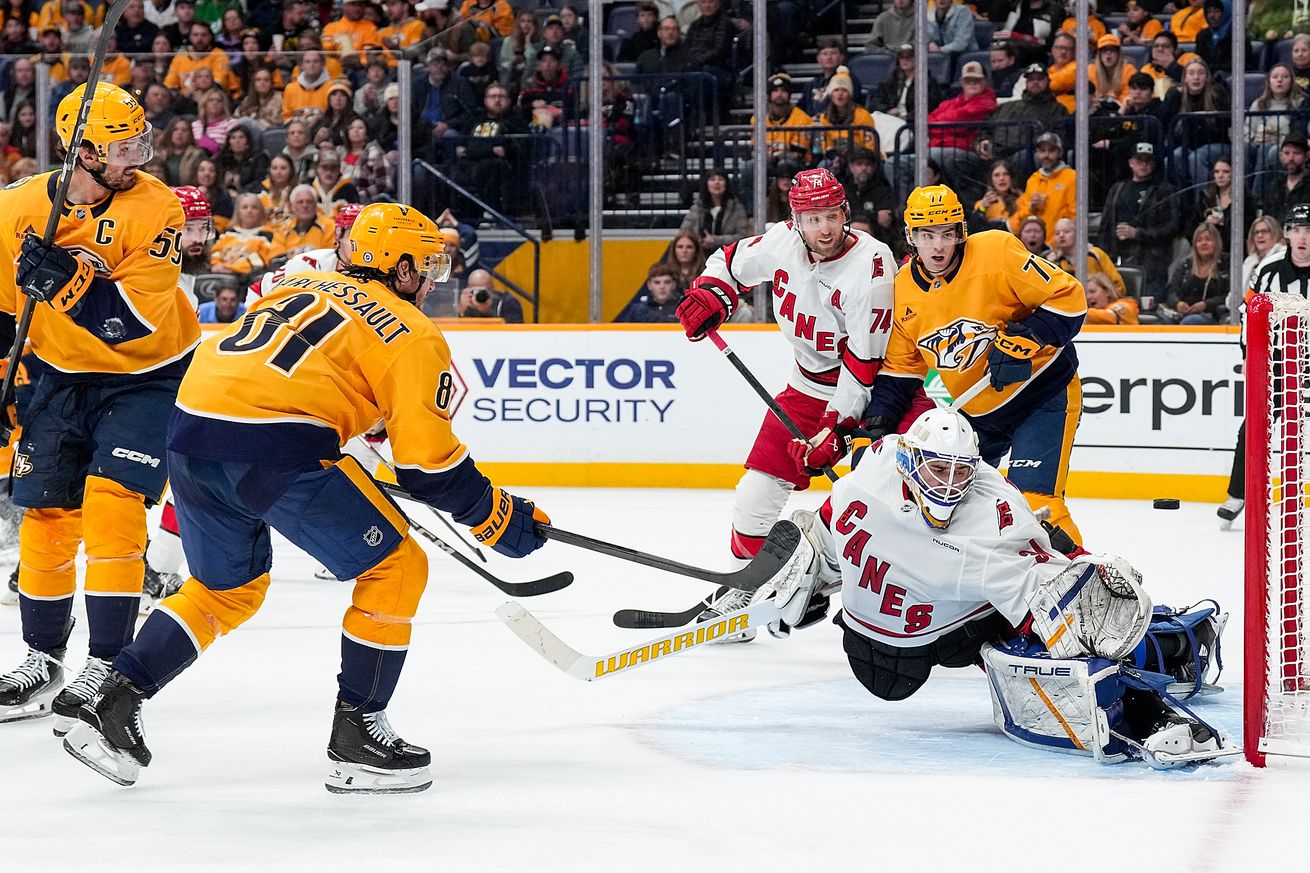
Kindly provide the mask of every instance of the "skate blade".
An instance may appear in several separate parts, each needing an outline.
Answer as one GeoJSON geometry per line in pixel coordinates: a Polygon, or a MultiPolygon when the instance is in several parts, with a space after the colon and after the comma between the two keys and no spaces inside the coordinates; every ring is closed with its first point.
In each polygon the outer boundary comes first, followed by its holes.
{"type": "Polygon", "coordinates": [[[427,767],[394,771],[385,771],[360,765],[355,765],[334,761],[325,782],[325,788],[333,794],[370,794],[415,793],[423,791],[431,787],[433,780],[427,767]]]}
{"type": "Polygon", "coordinates": [[[78,719],[74,716],[72,717],[55,714],[52,730],[54,736],[62,738],[68,734],[78,723],[78,719]]]}
{"type": "Polygon", "coordinates": [[[63,741],[64,750],[91,769],[118,785],[130,787],[137,781],[141,767],[137,762],[125,754],[111,749],[98,732],[87,723],[79,721],[69,732],[63,741]]]}
{"type": "Polygon", "coordinates": [[[6,588],[3,594],[0,594],[0,605],[10,606],[17,605],[19,598],[17,593],[10,591],[6,588]]]}
{"type": "Polygon", "coordinates": [[[54,698],[61,689],[55,687],[50,694],[29,701],[25,704],[0,711],[0,723],[7,723],[48,717],[53,715],[52,704],[54,698]]]}

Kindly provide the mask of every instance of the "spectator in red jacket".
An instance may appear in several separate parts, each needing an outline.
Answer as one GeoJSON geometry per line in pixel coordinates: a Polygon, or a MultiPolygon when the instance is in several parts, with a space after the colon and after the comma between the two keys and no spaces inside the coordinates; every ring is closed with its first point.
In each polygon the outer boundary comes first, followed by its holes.
{"type": "MultiPolygon", "coordinates": [[[[931,156],[941,164],[949,183],[966,203],[980,197],[986,183],[980,176],[985,161],[972,150],[979,130],[975,123],[956,127],[930,128],[931,156]]],[[[996,94],[989,85],[981,64],[974,61],[965,64],[961,72],[962,95],[941,102],[928,116],[929,123],[984,121],[997,107],[996,94]]]]}

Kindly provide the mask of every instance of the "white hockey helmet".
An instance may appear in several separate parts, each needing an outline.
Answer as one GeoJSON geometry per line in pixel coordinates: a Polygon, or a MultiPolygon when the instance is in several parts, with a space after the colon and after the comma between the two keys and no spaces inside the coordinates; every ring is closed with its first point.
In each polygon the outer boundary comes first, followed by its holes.
{"type": "Polygon", "coordinates": [[[949,526],[953,510],[965,497],[974,480],[980,459],[978,439],[972,427],[961,414],[944,408],[935,408],[920,415],[905,434],[898,438],[896,449],[896,467],[918,504],[923,519],[932,529],[944,529],[949,526]]]}

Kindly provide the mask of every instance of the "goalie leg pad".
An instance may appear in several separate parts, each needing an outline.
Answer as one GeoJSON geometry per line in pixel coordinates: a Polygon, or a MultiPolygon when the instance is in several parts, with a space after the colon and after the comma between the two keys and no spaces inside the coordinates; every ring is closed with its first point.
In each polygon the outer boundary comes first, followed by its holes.
{"type": "Polygon", "coordinates": [[[1114,763],[1127,759],[1129,746],[1112,731],[1122,718],[1123,687],[1119,680],[1119,664],[1107,659],[1056,659],[1021,639],[1001,646],[984,644],[982,654],[992,696],[994,724],[1009,738],[1025,746],[1049,751],[1090,756],[1101,762],[1114,763]]]}
{"type": "Polygon", "coordinates": [[[1156,606],[1146,635],[1133,652],[1132,663],[1141,669],[1170,675],[1174,680],[1167,689],[1170,694],[1185,699],[1201,694],[1217,693],[1223,689],[1217,684],[1222,672],[1221,635],[1229,618],[1212,599],[1184,610],[1175,610],[1166,606],[1156,606]]]}
{"type": "Polygon", "coordinates": [[[840,588],[840,570],[833,561],[835,546],[826,528],[812,511],[798,510],[790,518],[803,533],[791,557],[777,574],[755,592],[751,602],[756,604],[774,597],[781,614],[780,620],[767,625],[770,633],[777,638],[788,637],[791,629],[810,626],[826,617],[831,594],[840,588]]]}
{"type": "Polygon", "coordinates": [[[1140,586],[1140,575],[1124,559],[1110,555],[1089,555],[1078,559],[1056,576],[1038,585],[1029,604],[1033,618],[1033,625],[1053,658],[1102,657],[1117,661],[1128,657],[1143,638],[1152,617],[1152,603],[1140,586]]]}

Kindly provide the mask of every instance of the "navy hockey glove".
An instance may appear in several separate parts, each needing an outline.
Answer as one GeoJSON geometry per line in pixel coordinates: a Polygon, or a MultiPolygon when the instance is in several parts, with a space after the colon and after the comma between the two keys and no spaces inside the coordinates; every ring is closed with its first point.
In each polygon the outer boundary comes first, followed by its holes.
{"type": "Polygon", "coordinates": [[[91,284],[93,270],[87,262],[81,260],[65,249],[57,245],[45,246],[37,236],[28,233],[23,239],[15,275],[16,284],[31,298],[48,303],[61,311],[68,311],[74,307],[91,284]]]}
{"type": "Polygon", "coordinates": [[[1027,381],[1032,375],[1031,359],[1044,345],[1026,326],[1019,322],[1009,322],[1006,330],[997,335],[989,355],[987,372],[992,388],[999,391],[1010,385],[1027,381]]]}
{"type": "Polygon", "coordinates": [[[677,308],[676,314],[688,338],[697,342],[711,331],[715,330],[731,316],[738,303],[737,293],[728,285],[718,280],[703,276],[696,279],[677,308]]]}
{"type": "Polygon", "coordinates": [[[464,516],[457,516],[455,520],[470,525],[473,536],[479,543],[489,546],[501,554],[514,558],[524,557],[544,545],[547,539],[538,532],[536,523],[550,524],[550,518],[532,502],[512,495],[495,486],[491,490],[491,507],[489,515],[480,522],[470,523],[464,516]]]}

